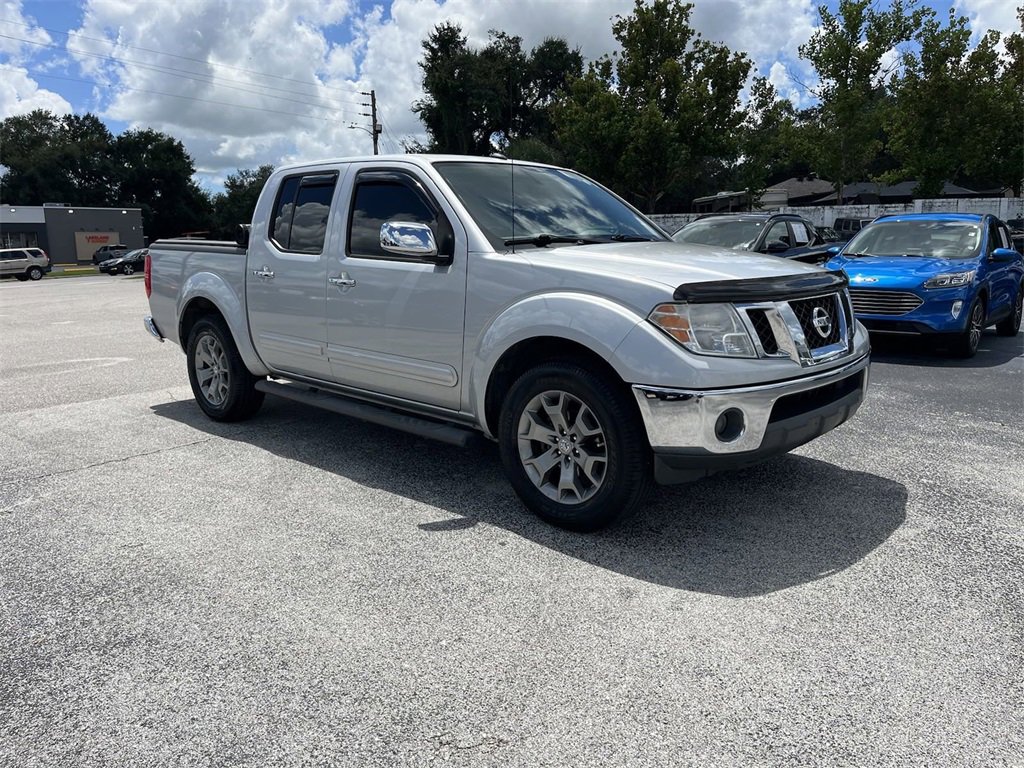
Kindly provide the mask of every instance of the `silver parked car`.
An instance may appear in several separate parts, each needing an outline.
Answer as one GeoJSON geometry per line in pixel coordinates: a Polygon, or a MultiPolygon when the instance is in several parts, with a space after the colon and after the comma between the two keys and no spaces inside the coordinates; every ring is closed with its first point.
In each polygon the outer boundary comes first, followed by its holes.
{"type": "Polygon", "coordinates": [[[41,279],[50,267],[50,260],[45,251],[36,247],[27,247],[25,248],[16,248],[0,249],[0,277],[14,277],[20,281],[31,280],[35,281],[41,279]]]}

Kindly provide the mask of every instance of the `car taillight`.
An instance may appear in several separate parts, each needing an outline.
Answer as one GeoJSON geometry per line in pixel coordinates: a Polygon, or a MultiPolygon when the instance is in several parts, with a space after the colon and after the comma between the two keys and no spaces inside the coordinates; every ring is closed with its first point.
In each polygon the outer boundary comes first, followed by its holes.
{"type": "Polygon", "coordinates": [[[145,291],[148,299],[151,295],[152,290],[151,277],[151,256],[147,253],[145,258],[144,277],[145,291]]]}

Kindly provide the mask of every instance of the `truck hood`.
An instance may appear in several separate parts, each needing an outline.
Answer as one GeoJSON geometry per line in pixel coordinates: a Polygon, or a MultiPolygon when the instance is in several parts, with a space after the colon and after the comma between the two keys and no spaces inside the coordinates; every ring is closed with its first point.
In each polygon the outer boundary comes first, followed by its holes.
{"type": "Polygon", "coordinates": [[[594,276],[607,275],[660,284],[672,290],[681,284],[816,274],[822,271],[817,267],[785,259],[718,247],[672,242],[641,242],[637,243],[613,243],[578,246],[567,246],[517,250],[517,254],[536,267],[562,271],[582,272],[594,276]]]}

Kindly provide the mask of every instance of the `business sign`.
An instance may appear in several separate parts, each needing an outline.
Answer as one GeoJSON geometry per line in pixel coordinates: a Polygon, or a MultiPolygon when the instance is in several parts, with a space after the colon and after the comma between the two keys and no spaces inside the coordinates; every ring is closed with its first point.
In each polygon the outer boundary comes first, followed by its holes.
{"type": "Polygon", "coordinates": [[[105,245],[117,245],[120,241],[120,236],[118,232],[74,232],[75,241],[76,261],[81,262],[87,262],[91,263],[93,255],[97,249],[105,245]]]}

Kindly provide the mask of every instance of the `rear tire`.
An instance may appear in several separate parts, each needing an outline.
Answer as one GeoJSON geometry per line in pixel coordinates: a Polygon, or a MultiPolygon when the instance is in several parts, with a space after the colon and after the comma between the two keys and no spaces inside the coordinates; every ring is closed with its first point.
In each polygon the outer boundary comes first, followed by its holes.
{"type": "Polygon", "coordinates": [[[27,274],[28,279],[34,281],[38,281],[43,277],[44,273],[41,267],[33,266],[28,269],[27,274]]]}
{"type": "Polygon", "coordinates": [[[209,315],[196,322],[189,336],[186,353],[189,379],[196,401],[207,416],[216,421],[229,422],[247,419],[258,411],[264,401],[264,393],[256,389],[255,385],[259,378],[251,374],[245,366],[226,324],[220,317],[209,315]]]}
{"type": "Polygon", "coordinates": [[[652,488],[652,460],[643,425],[626,387],[575,363],[548,362],[527,371],[512,386],[501,408],[498,435],[502,461],[512,486],[525,505],[547,523],[567,529],[586,532],[601,529],[617,519],[635,513],[652,488]]]}
{"type": "Polygon", "coordinates": [[[977,297],[972,303],[967,318],[967,326],[964,332],[955,337],[952,347],[952,351],[955,356],[966,359],[972,357],[976,354],[985,326],[985,305],[981,298],[977,297]]]}
{"type": "Polygon", "coordinates": [[[125,264],[122,271],[124,275],[128,276],[133,274],[135,270],[133,266],[129,264],[125,264]]]}
{"type": "Polygon", "coordinates": [[[1024,281],[1018,287],[1014,308],[1010,315],[996,325],[996,330],[999,336],[1010,337],[1016,336],[1020,328],[1024,311],[1024,281]]]}

